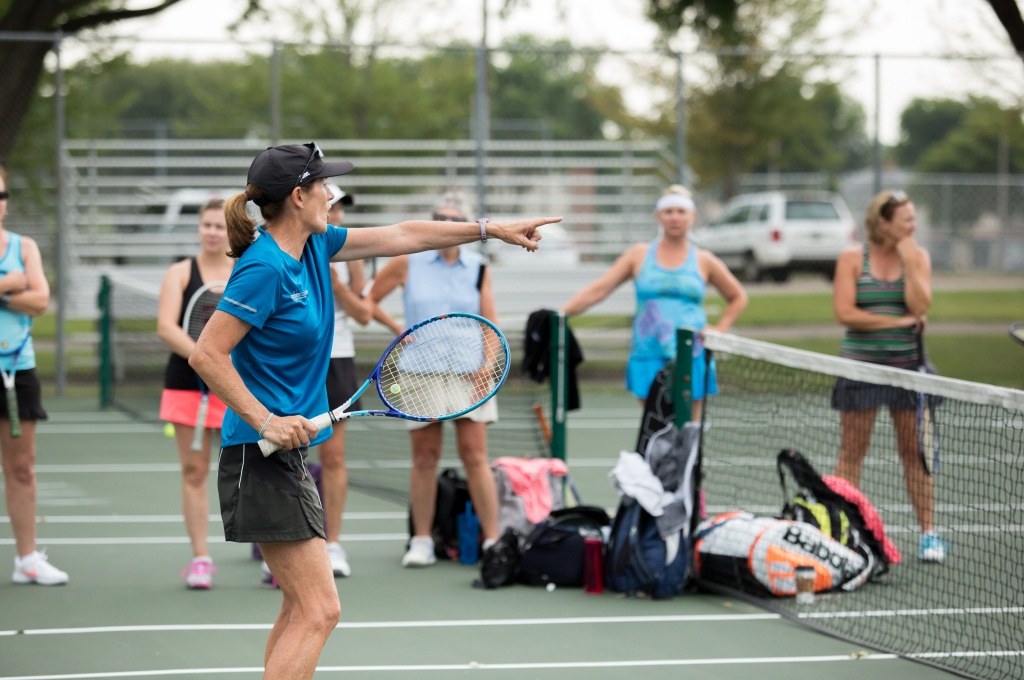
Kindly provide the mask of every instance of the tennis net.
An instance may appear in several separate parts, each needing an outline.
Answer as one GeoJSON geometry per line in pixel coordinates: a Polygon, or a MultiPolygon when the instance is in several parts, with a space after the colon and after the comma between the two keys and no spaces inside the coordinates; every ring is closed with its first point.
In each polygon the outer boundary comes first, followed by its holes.
{"type": "MultiPolygon", "coordinates": [[[[159,422],[159,404],[165,370],[170,351],[156,333],[159,285],[147,279],[118,272],[109,272],[102,278],[99,302],[100,324],[101,406],[120,409],[141,421],[159,422]]],[[[354,487],[403,504],[408,502],[408,483],[411,458],[407,421],[393,418],[358,418],[349,421],[346,430],[346,458],[350,484],[354,487]]],[[[550,414],[550,392],[548,386],[535,383],[520,371],[523,352],[522,329],[504,329],[512,352],[512,372],[497,397],[499,420],[488,428],[488,449],[491,460],[504,456],[533,457],[550,455],[537,412],[550,414]]],[[[368,377],[393,336],[379,326],[375,329],[356,329],[356,379],[368,377]]],[[[459,467],[453,425],[445,424],[444,447],[440,467],[459,467]]],[[[363,409],[380,408],[379,402],[372,388],[362,396],[363,409]]]]}
{"type": "MultiPolygon", "coordinates": [[[[1024,392],[856,362],[727,335],[708,333],[705,342],[716,359],[719,394],[706,401],[706,431],[703,438],[703,485],[709,515],[741,509],[762,516],[778,515],[785,501],[775,468],[779,450],[794,449],[802,453],[821,475],[835,474],[841,439],[839,412],[831,408],[833,387],[840,377],[884,388],[896,387],[941,398],[935,414],[941,451],[939,471],[934,477],[934,523],[946,546],[942,564],[918,560],[920,527],[904,483],[904,471],[896,444],[896,429],[886,407],[877,409],[859,488],[876,507],[904,561],[852,593],[818,595],[814,605],[798,605],[793,598],[761,598],[732,592],[812,628],[974,678],[1024,678],[1024,495],[1024,392]]],[[[915,417],[909,435],[914,449],[911,464],[918,465],[915,417]]]]}

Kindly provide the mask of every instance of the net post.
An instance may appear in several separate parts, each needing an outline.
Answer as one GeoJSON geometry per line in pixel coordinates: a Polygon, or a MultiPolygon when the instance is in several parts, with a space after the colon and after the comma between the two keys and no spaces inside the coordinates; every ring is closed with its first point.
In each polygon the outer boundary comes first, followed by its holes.
{"type": "Polygon", "coordinates": [[[695,333],[693,329],[687,328],[677,328],[676,333],[676,357],[674,363],[671,397],[674,408],[674,425],[680,429],[691,420],[692,408],[692,361],[695,333]]]}
{"type": "Polygon", "coordinates": [[[567,318],[563,312],[552,312],[550,319],[550,377],[551,399],[551,425],[552,435],[550,445],[551,457],[564,460],[566,456],[566,420],[567,366],[566,356],[567,348],[567,318]]]}
{"type": "Polygon", "coordinates": [[[108,275],[102,275],[97,300],[100,315],[98,321],[99,329],[99,392],[100,408],[110,407],[112,400],[111,324],[111,287],[108,275]]]}

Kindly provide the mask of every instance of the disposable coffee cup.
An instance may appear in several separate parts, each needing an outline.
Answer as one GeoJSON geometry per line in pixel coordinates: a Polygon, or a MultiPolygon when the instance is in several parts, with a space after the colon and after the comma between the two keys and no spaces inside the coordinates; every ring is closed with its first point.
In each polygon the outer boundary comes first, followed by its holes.
{"type": "Polygon", "coordinates": [[[814,591],[815,571],[813,567],[809,566],[800,566],[795,568],[796,590],[797,590],[796,599],[797,604],[804,605],[809,605],[814,603],[815,599],[814,591]]]}

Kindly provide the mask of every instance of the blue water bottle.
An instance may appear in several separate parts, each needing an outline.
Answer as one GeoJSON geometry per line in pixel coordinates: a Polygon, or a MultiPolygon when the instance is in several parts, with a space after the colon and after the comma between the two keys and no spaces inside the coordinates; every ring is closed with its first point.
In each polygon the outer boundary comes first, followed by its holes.
{"type": "Polygon", "coordinates": [[[457,515],[457,530],[459,542],[459,560],[461,564],[476,565],[479,559],[479,545],[480,525],[478,517],[473,512],[471,501],[467,502],[465,513],[457,515]]]}

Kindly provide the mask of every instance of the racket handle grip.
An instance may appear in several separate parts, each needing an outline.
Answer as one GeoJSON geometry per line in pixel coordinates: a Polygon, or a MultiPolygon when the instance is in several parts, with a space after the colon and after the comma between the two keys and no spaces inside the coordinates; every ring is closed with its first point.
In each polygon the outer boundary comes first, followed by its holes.
{"type": "MultiPolygon", "coordinates": [[[[317,428],[318,432],[331,427],[333,421],[330,413],[324,413],[311,419],[311,420],[317,428]]],[[[265,458],[282,448],[281,446],[262,438],[258,443],[259,447],[265,458]]]]}

